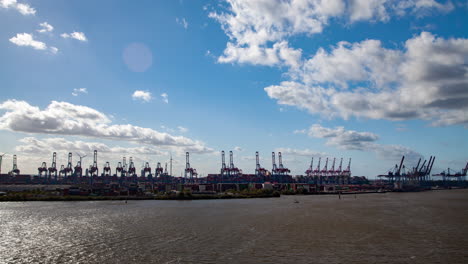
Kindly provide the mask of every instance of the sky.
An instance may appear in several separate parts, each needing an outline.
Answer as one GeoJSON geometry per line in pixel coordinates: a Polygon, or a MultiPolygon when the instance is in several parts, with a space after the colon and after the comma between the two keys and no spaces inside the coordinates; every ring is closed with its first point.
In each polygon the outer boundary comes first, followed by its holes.
{"type": "Polygon", "coordinates": [[[344,159],[343,168],[352,157],[351,174],[372,178],[389,170],[405,155],[407,168],[415,166],[419,158],[427,159],[435,154],[434,173],[450,168],[459,171],[468,161],[468,2],[459,0],[233,0],[208,1],[196,0],[136,1],[54,1],[0,0],[0,154],[4,153],[2,172],[11,171],[13,154],[18,155],[18,167],[22,173],[36,173],[43,160],[49,166],[55,150],[58,166],[67,163],[67,153],[72,151],[75,165],[79,155],[88,155],[82,160],[85,166],[92,164],[92,150],[98,150],[98,164],[101,168],[107,160],[114,168],[123,157],[132,157],[138,169],[147,161],[155,169],[157,161],[164,165],[173,156],[173,175],[180,176],[185,166],[185,151],[190,152],[190,164],[203,176],[209,173],[218,173],[221,166],[221,150],[234,152],[234,164],[246,173],[255,173],[255,151],[260,153],[261,165],[271,171],[271,153],[281,151],[284,165],[295,175],[304,174],[313,158],[315,168],[319,158],[326,159],[344,159]]]}

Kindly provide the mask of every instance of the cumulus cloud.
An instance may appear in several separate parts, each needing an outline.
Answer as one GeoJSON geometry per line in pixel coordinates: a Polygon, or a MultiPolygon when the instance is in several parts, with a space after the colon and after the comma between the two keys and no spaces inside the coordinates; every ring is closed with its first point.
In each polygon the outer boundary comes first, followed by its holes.
{"type": "Polygon", "coordinates": [[[379,139],[377,135],[369,132],[359,132],[351,130],[347,130],[343,127],[327,128],[317,124],[314,124],[309,128],[308,135],[312,137],[321,138],[327,139],[327,144],[329,145],[336,146],[343,149],[352,150],[367,150],[369,142],[374,142],[379,139]]]}
{"type": "Polygon", "coordinates": [[[168,104],[169,102],[168,98],[168,94],[167,93],[163,93],[160,95],[164,103],[168,104]]]}
{"type": "Polygon", "coordinates": [[[152,96],[150,92],[148,91],[136,90],[132,95],[133,100],[140,100],[146,102],[148,102],[152,100],[152,96]]]}
{"type": "Polygon", "coordinates": [[[50,32],[53,31],[54,27],[46,22],[42,22],[44,23],[40,23],[39,25],[41,28],[37,30],[37,32],[42,33],[50,32]]]}
{"type": "Polygon", "coordinates": [[[23,15],[34,15],[36,12],[36,10],[27,4],[19,3],[18,4],[17,0],[0,0],[0,7],[7,9],[14,9],[21,13],[23,15]]]}
{"type": "Polygon", "coordinates": [[[164,146],[182,149],[189,149],[195,152],[202,153],[207,153],[213,150],[206,147],[203,142],[190,139],[186,137],[179,136],[175,136],[148,128],[141,127],[128,124],[124,125],[112,124],[108,116],[92,108],[63,102],[52,101],[50,105],[43,110],[24,101],[8,100],[0,104],[0,109],[5,110],[4,114],[0,116],[0,129],[35,134],[48,134],[78,136],[131,142],[154,146],[164,146]]]}
{"type": "Polygon", "coordinates": [[[87,88],[74,88],[72,94],[74,96],[78,96],[80,94],[88,94],[87,88]]]}
{"type": "Polygon", "coordinates": [[[352,116],[374,119],[404,120],[411,119],[428,119],[432,125],[452,125],[457,124],[468,125],[468,39],[458,38],[443,39],[425,31],[405,42],[405,50],[385,49],[380,42],[375,40],[367,40],[357,43],[340,42],[328,52],[320,48],[316,54],[306,61],[301,69],[291,71],[292,80],[283,82],[279,85],[274,85],[264,88],[270,98],[277,99],[279,104],[290,105],[306,110],[314,114],[320,114],[330,117],[341,117],[346,119],[352,116]]]}
{"type": "Polygon", "coordinates": [[[82,32],[74,32],[70,33],[64,33],[60,35],[61,37],[66,39],[68,38],[72,38],[83,42],[87,42],[87,39],[84,33],[82,32]]]}
{"type": "Polygon", "coordinates": [[[189,24],[188,23],[185,18],[176,18],[176,23],[182,26],[184,29],[188,29],[189,24]]]}
{"type": "Polygon", "coordinates": [[[408,14],[425,15],[432,11],[439,12],[447,12],[452,10],[453,6],[450,1],[443,4],[433,0],[405,0],[401,1],[389,0],[275,0],[268,1],[259,0],[226,0],[227,6],[224,12],[211,12],[209,16],[219,22],[229,39],[223,55],[217,60],[222,63],[247,63],[270,66],[287,64],[289,66],[297,66],[302,50],[289,47],[288,38],[297,35],[309,35],[321,33],[329,23],[331,19],[342,19],[346,24],[364,20],[379,21],[388,21],[391,16],[401,16],[408,14]]]}
{"type": "Polygon", "coordinates": [[[47,45],[43,42],[38,41],[34,39],[32,35],[27,33],[19,33],[14,37],[10,38],[9,41],[14,44],[20,46],[28,46],[33,48],[37,50],[45,50],[47,49],[47,45]]]}
{"type": "Polygon", "coordinates": [[[239,151],[240,152],[244,150],[240,147],[238,146],[234,147],[235,152],[236,151],[239,151]]]}
{"type": "Polygon", "coordinates": [[[308,129],[307,133],[310,137],[326,139],[326,144],[340,149],[349,150],[356,150],[376,153],[378,157],[386,159],[396,159],[404,155],[410,160],[416,160],[422,156],[421,154],[407,147],[399,145],[390,145],[380,144],[376,142],[379,138],[376,134],[369,132],[360,132],[352,130],[347,130],[343,127],[327,128],[315,123],[308,129]]]}
{"type": "Polygon", "coordinates": [[[18,46],[28,47],[32,47],[33,49],[40,50],[47,50],[51,52],[49,53],[56,54],[58,53],[58,48],[54,47],[53,46],[49,47],[45,43],[34,39],[33,35],[26,33],[18,33],[16,36],[9,39],[10,42],[18,46]]]}

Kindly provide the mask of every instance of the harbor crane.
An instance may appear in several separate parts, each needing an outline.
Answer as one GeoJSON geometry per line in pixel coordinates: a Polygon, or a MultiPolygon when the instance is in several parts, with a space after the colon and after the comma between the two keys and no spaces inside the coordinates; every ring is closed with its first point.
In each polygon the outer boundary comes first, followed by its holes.
{"type": "MultiPolygon", "coordinates": [[[[197,178],[198,174],[196,170],[197,169],[192,168],[189,161],[189,152],[186,152],[186,162],[185,175],[185,179],[189,179],[192,183],[194,182],[194,178],[197,178]]],[[[224,150],[223,153],[224,155],[224,150]]],[[[224,156],[223,157],[224,159],[224,156]]]]}
{"type": "Polygon", "coordinates": [[[80,154],[77,154],[79,157],[80,158],[75,167],[74,170],[75,177],[82,177],[83,173],[82,164],[82,159],[88,155],[81,156],[80,154]]]}
{"type": "Polygon", "coordinates": [[[268,172],[265,168],[261,167],[260,162],[259,156],[259,152],[257,150],[256,153],[256,167],[255,172],[256,176],[265,176],[269,173],[268,172]]]}
{"type": "Polygon", "coordinates": [[[98,171],[97,158],[97,150],[94,150],[93,164],[90,167],[88,173],[89,171],[90,176],[98,176],[98,173],[99,169],[98,171]]]}
{"type": "Polygon", "coordinates": [[[104,166],[103,168],[103,172],[102,176],[110,176],[111,174],[111,170],[110,163],[107,161],[104,166]]]}
{"type": "Polygon", "coordinates": [[[222,159],[222,163],[221,170],[220,172],[221,176],[225,176],[229,174],[229,170],[226,165],[225,160],[225,154],[224,149],[221,153],[222,159]]]}
{"type": "Polygon", "coordinates": [[[136,168],[134,164],[132,156],[131,158],[130,156],[129,161],[128,174],[131,176],[136,176],[136,168]]]}
{"type": "Polygon", "coordinates": [[[15,155],[13,155],[13,166],[11,171],[10,172],[11,175],[18,175],[20,174],[20,170],[18,169],[17,162],[17,156],[15,155]]]}
{"type": "Polygon", "coordinates": [[[38,173],[39,177],[43,176],[43,173],[45,177],[47,174],[48,169],[47,168],[46,162],[42,162],[41,168],[40,166],[38,169],[38,173]]]}
{"type": "Polygon", "coordinates": [[[57,180],[57,172],[56,156],[56,152],[53,152],[52,162],[51,167],[48,168],[48,180],[52,180],[51,179],[53,173],[54,175],[55,180],[57,180]]]}
{"type": "Polygon", "coordinates": [[[160,177],[163,174],[164,170],[162,167],[161,163],[159,162],[157,162],[157,167],[156,165],[155,173],[156,177],[160,177]]]}
{"type": "Polygon", "coordinates": [[[64,169],[63,172],[65,177],[67,177],[70,173],[70,176],[73,172],[72,158],[72,154],[70,151],[68,154],[68,160],[67,165],[64,169]]]}

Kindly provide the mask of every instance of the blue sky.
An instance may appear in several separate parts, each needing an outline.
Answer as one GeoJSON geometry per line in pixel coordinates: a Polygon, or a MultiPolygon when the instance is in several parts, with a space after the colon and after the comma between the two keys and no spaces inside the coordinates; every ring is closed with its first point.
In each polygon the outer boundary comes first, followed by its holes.
{"type": "Polygon", "coordinates": [[[184,151],[191,151],[191,163],[201,174],[216,173],[220,167],[220,150],[235,150],[235,163],[246,173],[254,173],[254,151],[260,151],[264,168],[271,169],[271,152],[282,150],[285,165],[295,174],[301,174],[307,169],[311,157],[352,158],[352,175],[374,176],[386,171],[405,154],[409,159],[407,166],[413,166],[419,157],[437,156],[434,171],[450,167],[457,170],[464,166],[468,155],[468,54],[467,1],[402,0],[342,1],[262,1],[258,0],[198,1],[26,1],[0,0],[0,112],[0,152],[7,153],[1,171],[11,170],[11,155],[18,154],[19,168],[26,173],[35,173],[42,160],[50,164],[51,152],[57,151],[59,164],[65,163],[67,152],[91,155],[92,149],[99,149],[99,166],[109,160],[113,166],[124,156],[133,156],[139,168],[144,161],[166,163],[171,153],[176,161],[174,174],[179,174],[184,165],[184,151]]]}

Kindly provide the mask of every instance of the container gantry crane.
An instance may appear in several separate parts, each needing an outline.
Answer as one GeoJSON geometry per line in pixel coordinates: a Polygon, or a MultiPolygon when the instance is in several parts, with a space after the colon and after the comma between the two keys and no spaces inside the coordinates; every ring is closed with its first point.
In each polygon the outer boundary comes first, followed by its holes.
{"type": "MultiPolygon", "coordinates": [[[[230,158],[229,171],[229,175],[233,177],[237,177],[241,174],[241,170],[239,168],[235,167],[233,160],[233,151],[230,151],[230,158]]],[[[232,177],[231,180],[233,180],[232,177]]]]}
{"type": "Polygon", "coordinates": [[[103,172],[102,176],[111,176],[111,167],[109,162],[107,161],[104,166],[103,168],[103,172]]]}
{"type": "Polygon", "coordinates": [[[41,177],[43,176],[43,173],[45,177],[47,174],[48,169],[47,168],[46,162],[42,162],[41,168],[40,166],[38,169],[38,176],[41,177]]]}
{"type": "Polygon", "coordinates": [[[136,168],[134,164],[132,156],[131,158],[130,156],[129,161],[128,174],[133,177],[136,176],[136,168]]]}
{"type": "Polygon", "coordinates": [[[10,172],[11,175],[18,175],[20,174],[20,170],[18,169],[17,162],[17,156],[15,155],[13,155],[13,166],[11,171],[10,172]]]}
{"type": "Polygon", "coordinates": [[[224,176],[230,175],[229,174],[229,168],[227,168],[225,161],[225,154],[224,149],[221,153],[222,160],[222,164],[220,172],[221,176],[221,181],[223,181],[224,176]]]}
{"type": "Polygon", "coordinates": [[[52,180],[51,179],[53,173],[54,175],[55,180],[57,180],[57,172],[56,156],[56,152],[53,152],[52,162],[51,167],[48,168],[48,180],[52,180]]]}
{"type": "Polygon", "coordinates": [[[123,176],[123,170],[122,163],[120,162],[118,162],[116,169],[116,175],[118,176],[119,172],[121,177],[123,176]]]}
{"type": "Polygon", "coordinates": [[[72,154],[70,151],[68,154],[68,160],[67,165],[64,169],[64,176],[67,177],[70,173],[70,176],[73,172],[72,158],[72,154]]]}
{"type": "Polygon", "coordinates": [[[261,167],[260,162],[259,156],[259,152],[257,150],[256,153],[256,166],[255,173],[257,177],[263,177],[267,176],[268,172],[265,168],[261,167]]]}
{"type": "Polygon", "coordinates": [[[81,177],[83,176],[82,159],[87,156],[86,155],[82,156],[79,154],[78,153],[79,158],[80,158],[75,167],[74,170],[75,177],[81,177]]]}
{"type": "Polygon", "coordinates": [[[280,152],[278,152],[279,167],[279,171],[280,175],[283,175],[284,176],[289,174],[290,172],[290,170],[288,168],[284,167],[282,160],[282,153],[280,152]]]}
{"type": "Polygon", "coordinates": [[[65,166],[62,164],[60,167],[58,175],[59,175],[59,179],[62,179],[64,174],[65,174],[65,166]]]}
{"type": "MultiPolygon", "coordinates": [[[[185,175],[185,179],[189,179],[190,181],[190,182],[194,183],[194,178],[196,179],[198,175],[196,169],[192,168],[189,161],[189,152],[186,152],[186,162],[185,175]]],[[[223,153],[224,155],[224,152],[223,153]]]]}
{"type": "Polygon", "coordinates": [[[278,170],[276,162],[275,153],[276,152],[272,152],[272,175],[274,175],[278,174],[278,170]]]}
{"type": "Polygon", "coordinates": [[[162,166],[160,162],[157,162],[157,166],[155,170],[155,176],[157,177],[161,177],[161,176],[164,172],[164,168],[163,170],[162,166]]]}
{"type": "Polygon", "coordinates": [[[89,171],[90,176],[98,176],[99,170],[98,171],[97,158],[97,150],[94,150],[93,164],[90,167],[88,173],[89,171]]]}

